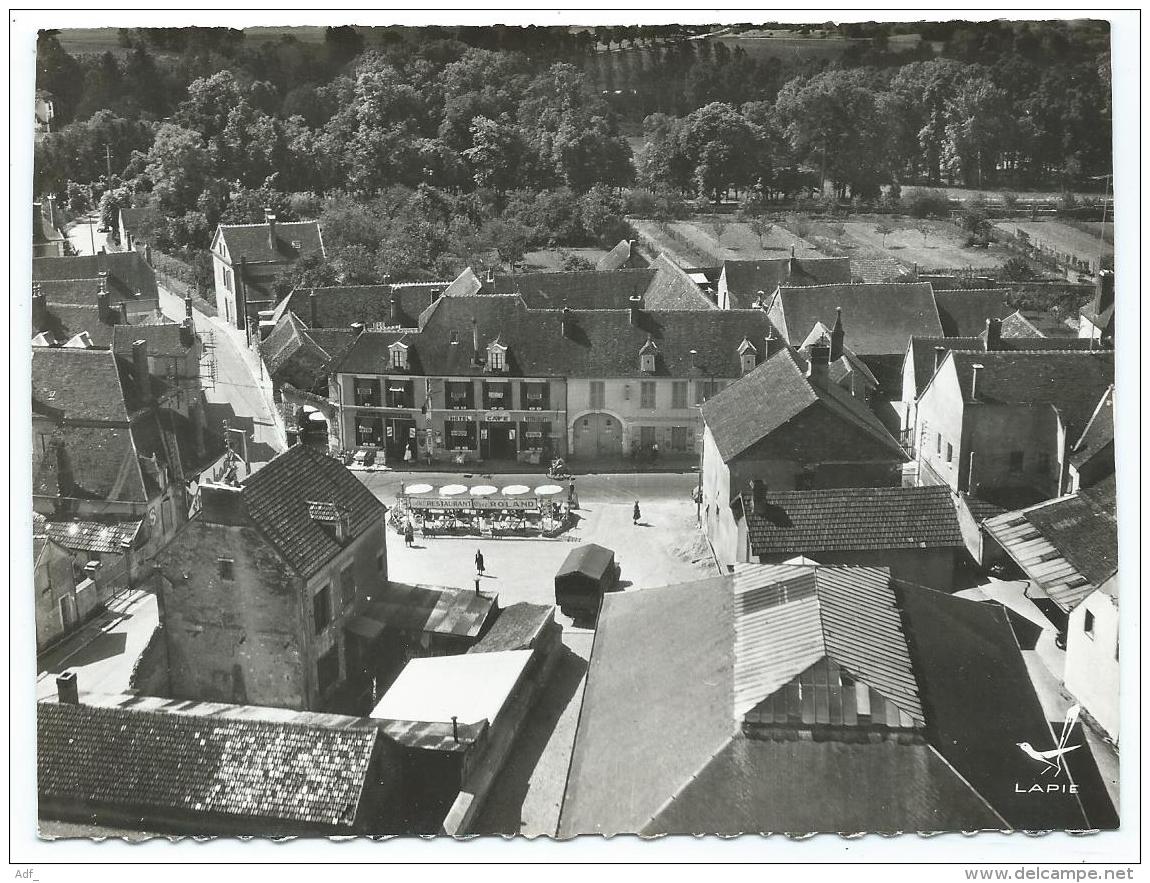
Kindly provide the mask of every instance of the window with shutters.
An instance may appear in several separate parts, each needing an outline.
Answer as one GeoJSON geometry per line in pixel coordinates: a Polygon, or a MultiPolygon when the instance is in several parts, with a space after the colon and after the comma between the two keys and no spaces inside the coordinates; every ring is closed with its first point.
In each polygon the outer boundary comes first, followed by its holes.
{"type": "Polygon", "coordinates": [[[672,384],[672,409],[685,409],[689,406],[687,404],[688,390],[688,381],[674,381],[672,384]]]}
{"type": "Polygon", "coordinates": [[[449,409],[460,410],[474,409],[474,385],[468,381],[448,381],[446,385],[447,403],[449,409]]]}
{"type": "Polygon", "coordinates": [[[655,409],[656,405],[656,382],[652,381],[642,381],[640,384],[640,407],[644,409],[655,409]]]}
{"type": "Polygon", "coordinates": [[[381,404],[380,389],[380,380],[373,378],[364,378],[356,377],[354,381],[354,401],[356,406],[377,407],[381,404]]]}
{"type": "Polygon", "coordinates": [[[595,408],[601,408],[605,406],[605,381],[590,381],[590,407],[595,408]]]}

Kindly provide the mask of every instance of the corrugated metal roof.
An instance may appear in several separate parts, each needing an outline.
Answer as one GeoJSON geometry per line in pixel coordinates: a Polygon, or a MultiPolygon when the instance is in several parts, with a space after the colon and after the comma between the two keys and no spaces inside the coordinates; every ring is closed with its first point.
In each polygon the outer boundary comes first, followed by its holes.
{"type": "MultiPolygon", "coordinates": [[[[922,726],[924,715],[888,572],[885,568],[770,565],[740,569],[733,576],[735,625],[734,713],[741,718],[765,699],[798,679],[821,659],[828,658],[897,706],[902,714],[883,717],[890,726],[922,726]]],[[[845,724],[842,713],[829,723],[845,724]]],[[[823,722],[804,718],[805,723],[823,722]]]]}

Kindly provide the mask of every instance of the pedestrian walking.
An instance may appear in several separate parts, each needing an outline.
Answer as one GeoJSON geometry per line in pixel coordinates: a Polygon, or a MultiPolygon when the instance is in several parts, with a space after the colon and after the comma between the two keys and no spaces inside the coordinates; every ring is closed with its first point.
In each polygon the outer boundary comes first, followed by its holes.
{"type": "Polygon", "coordinates": [[[404,458],[405,463],[410,465],[414,459],[414,452],[410,443],[406,448],[404,458]]]}
{"type": "Polygon", "coordinates": [[[414,543],[414,528],[410,519],[406,522],[404,531],[405,545],[408,547],[413,547],[414,543]]]}
{"type": "Polygon", "coordinates": [[[633,512],[633,524],[637,526],[641,518],[641,513],[638,499],[636,500],[634,505],[633,512]]]}
{"type": "Polygon", "coordinates": [[[476,549],[475,560],[476,570],[479,575],[483,575],[485,570],[484,558],[481,550],[476,549]]]}

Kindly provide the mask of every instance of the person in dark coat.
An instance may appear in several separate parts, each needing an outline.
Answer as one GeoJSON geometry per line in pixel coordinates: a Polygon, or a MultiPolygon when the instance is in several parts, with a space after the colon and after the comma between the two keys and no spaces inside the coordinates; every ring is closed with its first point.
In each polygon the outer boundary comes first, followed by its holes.
{"type": "Polygon", "coordinates": [[[414,543],[414,531],[412,523],[409,519],[406,523],[404,532],[405,542],[405,546],[412,547],[414,543]]]}
{"type": "Polygon", "coordinates": [[[637,526],[641,518],[641,513],[639,503],[637,500],[634,505],[633,514],[633,523],[637,526]]]}
{"type": "Polygon", "coordinates": [[[483,553],[477,549],[475,556],[476,569],[478,574],[483,575],[485,569],[483,553]]]}

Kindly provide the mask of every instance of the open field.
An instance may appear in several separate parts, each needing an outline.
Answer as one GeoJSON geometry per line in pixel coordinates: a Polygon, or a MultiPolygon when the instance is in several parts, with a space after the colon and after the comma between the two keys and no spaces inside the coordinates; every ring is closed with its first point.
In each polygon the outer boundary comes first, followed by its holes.
{"type": "MultiPolygon", "coordinates": [[[[1037,247],[1046,247],[1060,253],[1072,255],[1080,260],[1088,262],[1097,262],[1100,252],[1111,257],[1114,253],[1113,243],[1100,238],[1097,232],[1092,233],[1075,226],[1055,220],[1037,221],[1028,221],[1009,219],[995,223],[996,228],[1016,236],[1018,230],[1024,231],[1030,238],[1030,242],[1037,247]]],[[[1110,228],[1112,237],[1112,225],[1108,224],[1110,228]]]]}
{"type": "Polygon", "coordinates": [[[958,269],[970,267],[986,269],[999,267],[1011,254],[1004,247],[992,245],[984,249],[963,247],[968,234],[948,221],[902,219],[877,216],[873,219],[845,221],[842,225],[847,233],[843,245],[849,250],[851,243],[861,244],[871,251],[879,252],[908,266],[933,269],[958,269]],[[885,237],[875,229],[882,223],[895,231],[885,237]],[[928,231],[924,237],[923,229],[928,231]]]}
{"type": "MultiPolygon", "coordinates": [[[[530,272],[539,271],[554,272],[563,270],[563,258],[559,249],[545,249],[547,250],[532,251],[525,253],[524,258],[525,269],[530,272]]],[[[594,265],[609,252],[602,249],[594,248],[569,248],[563,250],[569,253],[586,259],[594,269],[594,265]]]]}
{"type": "Polygon", "coordinates": [[[634,227],[661,250],[689,266],[716,266],[727,260],[756,260],[789,257],[793,245],[797,257],[821,257],[819,250],[813,245],[777,223],[769,235],[764,236],[762,248],[757,237],[747,225],[724,217],[725,226],[720,237],[707,218],[670,222],[665,225],[649,220],[632,220],[634,227]]]}

